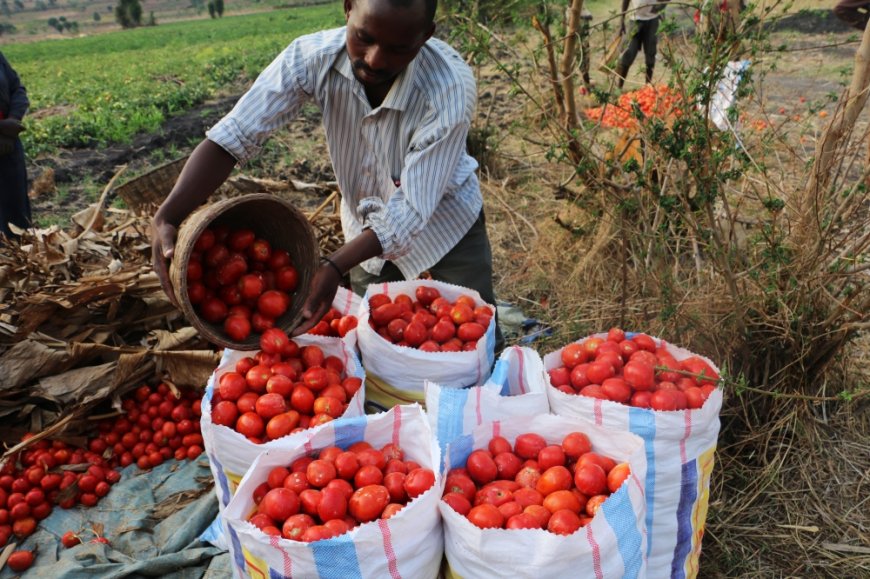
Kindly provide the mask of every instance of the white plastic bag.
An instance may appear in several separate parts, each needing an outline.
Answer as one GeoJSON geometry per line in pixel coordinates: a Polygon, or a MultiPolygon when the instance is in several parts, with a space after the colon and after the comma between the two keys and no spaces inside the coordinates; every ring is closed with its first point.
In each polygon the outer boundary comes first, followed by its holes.
{"type": "Polygon", "coordinates": [[[420,405],[397,406],[389,412],[329,423],[313,434],[303,447],[295,450],[277,449],[268,450],[259,456],[239,485],[238,490],[224,513],[230,539],[230,552],[235,577],[316,577],[327,579],[404,577],[411,579],[435,578],[438,574],[443,554],[443,537],[438,507],[441,485],[437,471],[438,451],[420,405]],[[308,543],[267,536],[246,520],[255,507],[252,495],[255,488],[266,480],[270,470],[277,466],[286,466],[299,457],[332,445],[345,448],[363,439],[378,449],[390,442],[396,444],[404,451],[406,460],[412,460],[436,472],[436,481],[432,488],[414,499],[388,520],[379,519],[359,526],[345,534],[331,539],[308,543]]]}
{"type": "Polygon", "coordinates": [[[594,451],[630,465],[631,474],[625,483],[605,501],[591,522],[571,535],[563,536],[540,529],[480,529],[442,501],[440,505],[445,531],[445,551],[452,575],[464,579],[505,577],[536,579],[547,577],[643,578],[647,576],[645,564],[646,536],[644,527],[645,505],[642,484],[646,471],[643,441],[635,435],[625,432],[614,432],[583,419],[571,419],[549,415],[532,417],[517,417],[504,422],[486,423],[448,445],[447,468],[462,466],[473,449],[484,448],[493,436],[503,436],[513,443],[519,434],[534,432],[544,437],[548,443],[559,444],[567,434],[577,431],[585,433],[589,438],[594,451]]]}
{"type": "MultiPolygon", "coordinates": [[[[384,409],[409,401],[424,402],[424,381],[428,380],[439,383],[443,387],[456,388],[483,384],[489,376],[494,360],[495,328],[495,315],[491,320],[485,334],[478,342],[475,350],[466,352],[426,352],[413,348],[395,345],[382,338],[369,324],[370,312],[368,298],[382,292],[393,298],[402,292],[415,300],[416,287],[423,285],[439,289],[441,296],[452,302],[462,294],[471,296],[478,306],[485,304],[476,291],[466,288],[432,280],[417,280],[370,285],[360,307],[358,330],[359,349],[371,385],[366,399],[384,409]]],[[[494,315],[495,307],[489,304],[494,315]]]]}
{"type": "MultiPolygon", "coordinates": [[[[696,577],[709,499],[709,487],[720,425],[719,414],[722,404],[722,392],[718,389],[713,391],[701,409],[677,411],[657,411],[629,406],[610,401],[563,393],[548,384],[547,388],[552,413],[562,416],[591,419],[597,424],[613,430],[637,434],[644,440],[647,462],[647,471],[644,483],[646,494],[646,527],[649,535],[648,552],[648,577],[696,577]]],[[[562,365],[560,350],[544,356],[544,365],[547,371],[562,365]]],[[[679,361],[696,354],[667,344],[668,351],[679,361]]],[[[708,359],[702,357],[718,373],[718,368],[708,359]]],[[[593,337],[606,338],[606,334],[597,334],[593,337]]],[[[630,338],[633,334],[627,332],[625,337],[630,338]]],[[[663,342],[655,338],[657,346],[663,342]]]]}
{"type": "Polygon", "coordinates": [[[469,433],[473,428],[483,423],[518,416],[530,416],[549,413],[549,405],[546,389],[548,378],[543,368],[543,362],[537,352],[529,348],[514,346],[504,351],[495,365],[492,374],[485,384],[479,387],[463,388],[445,388],[432,381],[425,382],[427,417],[436,436],[443,455],[447,445],[459,436],[469,433]]]}

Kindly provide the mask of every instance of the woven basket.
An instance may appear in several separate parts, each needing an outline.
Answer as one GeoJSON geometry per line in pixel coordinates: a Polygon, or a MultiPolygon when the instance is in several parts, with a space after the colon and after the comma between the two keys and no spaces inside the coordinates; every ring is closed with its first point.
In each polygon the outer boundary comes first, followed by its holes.
{"type": "Polygon", "coordinates": [[[151,214],[155,208],[161,204],[168,195],[177,180],[188,157],[186,156],[159,166],[115,188],[113,193],[123,199],[128,208],[137,213],[144,213],[151,214]]]}
{"type": "Polygon", "coordinates": [[[243,342],[232,341],[224,332],[222,324],[211,323],[201,318],[188,299],[187,266],[196,241],[204,230],[211,226],[226,224],[234,229],[249,228],[260,238],[267,240],[274,249],[284,249],[290,254],[299,276],[297,289],[293,296],[288,311],[276,321],[275,325],[289,332],[297,325],[301,318],[302,310],[317,265],[318,251],[317,243],[310,223],[302,213],[287,201],[273,195],[257,193],[231,198],[201,207],[187,218],[179,229],[175,252],[170,267],[170,274],[176,298],[185,316],[204,338],[215,344],[237,350],[252,350],[259,349],[260,334],[254,332],[243,342]]]}

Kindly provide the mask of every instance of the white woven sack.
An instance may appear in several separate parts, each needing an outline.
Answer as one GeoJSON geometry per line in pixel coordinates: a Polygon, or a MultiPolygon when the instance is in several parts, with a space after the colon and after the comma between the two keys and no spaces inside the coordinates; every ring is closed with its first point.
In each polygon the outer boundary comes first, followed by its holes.
{"type": "MultiPolygon", "coordinates": [[[[359,348],[367,373],[384,381],[395,389],[416,392],[422,396],[426,379],[439,383],[444,387],[462,387],[482,384],[489,376],[494,360],[495,328],[494,314],[484,336],[479,340],[475,351],[465,352],[424,352],[414,348],[394,345],[379,335],[369,325],[369,297],[382,292],[393,298],[402,292],[414,299],[417,286],[425,285],[438,289],[442,296],[452,302],[462,294],[470,295],[478,306],[486,304],[475,290],[431,280],[418,280],[370,285],[361,303],[358,329],[359,348]]],[[[487,304],[494,313],[495,307],[487,304]]]]}
{"type": "Polygon", "coordinates": [[[463,388],[444,388],[435,382],[427,380],[425,384],[427,417],[431,427],[436,435],[443,457],[447,444],[485,422],[505,419],[516,416],[531,416],[549,413],[549,404],[546,391],[548,377],[543,368],[543,362],[535,350],[518,346],[512,346],[503,351],[495,365],[492,374],[485,384],[479,387],[463,388]]]}
{"type": "Polygon", "coordinates": [[[235,577],[279,577],[337,579],[358,578],[428,579],[438,576],[443,552],[443,537],[438,507],[441,485],[436,466],[439,461],[438,451],[420,405],[398,406],[386,413],[329,423],[312,435],[304,446],[295,450],[277,449],[269,450],[260,455],[244,478],[224,514],[227,522],[232,566],[235,577]],[[434,487],[414,499],[388,520],[381,519],[364,524],[341,536],[312,543],[306,543],[268,536],[245,520],[255,508],[252,496],[254,489],[265,480],[273,467],[288,465],[297,458],[332,445],[345,448],[363,439],[378,449],[390,442],[396,444],[404,451],[406,460],[412,460],[437,472],[434,487]]]}
{"type": "Polygon", "coordinates": [[[485,447],[493,436],[503,436],[513,443],[519,434],[533,432],[541,435],[550,443],[559,444],[569,432],[581,431],[589,437],[594,451],[630,465],[631,474],[625,483],[605,501],[591,522],[570,536],[561,536],[542,529],[480,529],[442,501],[440,505],[445,531],[445,551],[452,576],[467,579],[506,577],[536,579],[544,577],[587,577],[599,579],[619,578],[632,579],[646,577],[645,553],[646,537],[644,526],[645,505],[642,484],[646,469],[643,441],[635,435],[625,432],[615,432],[596,425],[585,419],[571,419],[549,415],[532,417],[517,417],[505,422],[485,423],[449,445],[446,466],[463,465],[472,450],[485,447]]]}
{"type": "MultiPolygon", "coordinates": [[[[237,362],[253,352],[225,349],[221,362],[209,380],[202,403],[202,414],[200,422],[205,448],[215,480],[215,488],[221,512],[228,503],[242,477],[259,454],[265,450],[274,448],[293,449],[302,445],[313,431],[321,429],[323,425],[261,444],[255,444],[231,428],[211,422],[211,400],[220,378],[226,372],[233,371],[237,362]]],[[[339,338],[305,335],[293,339],[299,346],[318,345],[326,356],[337,356],[344,362],[346,375],[360,377],[364,382],[365,375],[361,365],[354,352],[339,338]]],[[[344,415],[339,420],[363,415],[365,382],[362,386],[350,401],[344,415]]]]}
{"type": "MultiPolygon", "coordinates": [[[[563,416],[585,418],[610,429],[638,434],[644,441],[647,459],[647,474],[644,482],[647,503],[646,526],[649,534],[648,567],[649,577],[666,578],[697,577],[701,546],[709,499],[709,487],[720,425],[719,416],[722,404],[722,391],[714,390],[701,409],[677,411],[656,411],[583,396],[566,394],[548,384],[547,388],[552,413],[563,416]]],[[[562,365],[560,350],[544,356],[544,367],[549,370],[562,365]]],[[[696,354],[666,343],[669,352],[679,361],[696,354]]],[[[709,359],[701,357],[718,373],[719,369],[709,359]]],[[[606,334],[595,334],[594,337],[606,338],[606,334]]],[[[663,342],[654,338],[658,346],[663,342]]],[[[627,338],[635,335],[627,332],[627,338]]]]}

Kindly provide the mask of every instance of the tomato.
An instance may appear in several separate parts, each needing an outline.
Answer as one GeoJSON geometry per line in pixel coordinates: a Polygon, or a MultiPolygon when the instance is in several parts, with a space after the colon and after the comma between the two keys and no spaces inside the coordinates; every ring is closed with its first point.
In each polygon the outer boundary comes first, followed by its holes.
{"type": "Polygon", "coordinates": [[[226,304],[220,299],[216,297],[204,299],[200,309],[200,313],[205,320],[212,323],[222,323],[228,314],[228,309],[226,304]]]}
{"type": "Polygon", "coordinates": [[[528,513],[522,512],[509,517],[505,524],[505,529],[540,529],[541,525],[540,520],[536,517],[528,513]]]}
{"type": "Polygon", "coordinates": [[[600,384],[605,380],[612,377],[617,373],[613,365],[607,361],[599,360],[594,360],[596,361],[590,362],[586,370],[586,376],[591,384],[600,384]]]}
{"type": "Polygon", "coordinates": [[[407,477],[406,473],[397,472],[393,472],[383,476],[383,484],[387,489],[390,495],[390,500],[395,503],[406,503],[409,497],[404,487],[405,481],[407,477]]]}
{"type": "Polygon", "coordinates": [[[194,244],[194,250],[199,253],[205,252],[215,244],[216,238],[214,231],[207,228],[199,236],[194,244]]]}
{"type": "Polygon", "coordinates": [[[513,500],[517,502],[521,507],[525,508],[525,507],[533,504],[542,505],[543,503],[544,496],[535,489],[527,487],[523,487],[513,491],[513,500]]]}
{"type": "Polygon", "coordinates": [[[512,500],[512,491],[491,483],[486,485],[475,493],[473,505],[485,504],[491,504],[497,507],[512,500]]]}
{"type": "Polygon", "coordinates": [[[477,491],[477,487],[470,477],[466,474],[458,473],[448,474],[446,481],[445,493],[451,493],[451,492],[462,495],[464,497],[469,501],[473,500],[477,491]]]}
{"type": "MultiPolygon", "coordinates": [[[[541,450],[538,455],[537,460],[540,468],[544,470],[554,466],[565,466],[566,456],[561,446],[557,445],[549,445],[541,450]]],[[[505,478],[514,478],[513,476],[505,478]]]]}
{"type": "Polygon", "coordinates": [[[308,488],[299,493],[300,504],[303,512],[312,516],[312,517],[317,516],[317,509],[321,499],[321,491],[316,489],[308,488]]]}
{"type": "Polygon", "coordinates": [[[321,488],[337,476],[337,472],[333,463],[321,459],[317,459],[308,464],[306,471],[306,476],[310,485],[317,488],[321,488]]]}
{"type": "Polygon", "coordinates": [[[369,306],[372,311],[382,305],[392,303],[393,300],[387,295],[382,293],[372,295],[369,299],[369,306]]]}
{"type": "Polygon", "coordinates": [[[505,522],[504,517],[497,507],[491,504],[485,503],[471,508],[467,515],[468,520],[473,524],[481,529],[494,528],[502,528],[505,522]]]}
{"type": "Polygon", "coordinates": [[[522,513],[523,507],[519,505],[515,500],[511,500],[498,506],[499,511],[501,512],[506,522],[511,517],[522,513]]]}
{"type": "Polygon", "coordinates": [[[324,526],[332,532],[332,536],[335,537],[342,535],[350,530],[351,526],[343,519],[331,519],[324,522],[324,526]]]}
{"type": "Polygon", "coordinates": [[[299,472],[292,472],[285,478],[282,486],[292,490],[301,496],[302,491],[310,488],[305,471],[299,472]]]}
{"type": "Polygon", "coordinates": [[[678,410],[677,390],[664,389],[666,390],[657,390],[653,392],[650,398],[650,407],[655,410],[662,411],[673,411],[678,410]]]}
{"type": "Polygon", "coordinates": [[[70,548],[79,544],[82,542],[80,537],[72,531],[66,531],[61,538],[62,545],[66,548],[70,548]]]}
{"type": "Polygon", "coordinates": [[[475,341],[479,339],[484,335],[487,328],[473,321],[471,322],[462,323],[456,330],[456,336],[463,341],[475,341]]]}
{"type": "Polygon", "coordinates": [[[574,483],[578,490],[586,495],[590,496],[603,493],[607,488],[607,475],[602,467],[596,464],[589,463],[580,466],[575,470],[574,479],[574,483]]]}
{"type": "Polygon", "coordinates": [[[290,397],[290,403],[293,409],[304,415],[311,415],[312,413],[315,397],[312,391],[304,385],[298,385],[294,387],[290,397]]]}
{"type": "Polygon", "coordinates": [[[445,502],[459,514],[465,516],[468,514],[472,507],[471,503],[467,497],[457,492],[448,492],[441,498],[445,502]]]}
{"type": "Polygon", "coordinates": [[[260,364],[258,364],[249,369],[245,375],[245,379],[250,390],[259,393],[265,392],[268,380],[272,375],[273,373],[270,367],[260,364]]]}
{"type": "Polygon", "coordinates": [[[317,507],[318,514],[321,520],[325,522],[335,519],[343,519],[347,512],[348,504],[347,499],[341,490],[334,488],[324,488],[321,492],[321,499],[317,507]]]}
{"type": "Polygon", "coordinates": [[[590,517],[594,517],[606,499],[608,498],[607,495],[596,495],[589,498],[586,504],[585,511],[590,517]]]}
{"type": "Polygon", "coordinates": [[[214,424],[231,427],[235,426],[239,413],[235,403],[227,400],[222,400],[216,404],[212,411],[211,419],[214,424]]]}
{"type": "Polygon", "coordinates": [[[355,453],[345,451],[337,455],[334,460],[334,463],[338,476],[346,480],[351,480],[360,468],[359,462],[355,453]]]}
{"type": "Polygon", "coordinates": [[[290,540],[301,540],[306,530],[315,525],[314,519],[309,514],[300,513],[290,517],[282,524],[281,532],[283,537],[290,540]]]}
{"type": "Polygon", "coordinates": [[[568,490],[571,486],[572,479],[570,471],[565,466],[557,465],[546,469],[542,474],[536,485],[536,490],[546,497],[554,492],[561,490],[568,490]]]}
{"type": "Polygon", "coordinates": [[[357,488],[370,485],[380,485],[384,477],[382,470],[374,465],[368,464],[360,467],[353,478],[354,484],[357,488]]]}
{"type": "Polygon", "coordinates": [[[566,346],[562,350],[560,356],[562,362],[566,368],[571,369],[580,364],[585,362],[589,359],[589,355],[583,346],[577,342],[566,346]]]}
{"type": "Polygon", "coordinates": [[[635,335],[630,339],[641,349],[650,352],[655,352],[656,348],[656,344],[653,338],[645,334],[640,333],[635,335]]]}
{"type": "Polygon", "coordinates": [[[630,404],[635,407],[642,408],[650,408],[651,397],[652,393],[648,391],[638,391],[633,394],[630,401],[630,404]]]}
{"type": "Polygon", "coordinates": [[[715,386],[720,377],[707,362],[697,356],[692,356],[680,362],[680,368],[695,375],[696,381],[702,386],[707,385],[711,385],[715,386]]]}
{"type": "Polygon", "coordinates": [[[615,461],[612,459],[599,454],[595,452],[587,452],[578,459],[575,470],[586,464],[596,464],[604,470],[605,474],[610,472],[616,465],[615,461]]]}
{"type": "Polygon", "coordinates": [[[256,237],[255,233],[249,229],[238,229],[231,232],[227,238],[227,245],[235,251],[242,251],[248,248],[255,241],[256,237]]]}
{"type": "Polygon", "coordinates": [[[569,385],[571,382],[570,378],[571,374],[568,368],[564,366],[559,366],[561,367],[554,368],[548,371],[549,379],[552,386],[556,387],[569,385]]]}
{"type": "Polygon", "coordinates": [[[17,572],[21,572],[31,567],[34,561],[35,557],[34,553],[32,551],[24,550],[16,550],[11,553],[6,561],[6,565],[13,571],[17,572]]]}
{"type": "Polygon", "coordinates": [[[326,396],[321,396],[316,398],[313,405],[313,410],[315,414],[325,414],[331,417],[336,418],[340,416],[344,411],[344,404],[337,398],[326,396]]]}
{"type": "Polygon", "coordinates": [[[608,331],[607,336],[607,341],[616,343],[620,343],[625,340],[625,332],[621,329],[617,327],[613,327],[608,331]]]}
{"type": "Polygon", "coordinates": [[[268,420],[288,410],[287,404],[284,398],[281,394],[273,393],[267,393],[260,396],[256,401],[255,406],[255,410],[264,420],[268,420]]]}
{"type": "Polygon", "coordinates": [[[548,522],[547,530],[553,533],[561,535],[570,535],[577,531],[582,525],[579,515],[575,512],[563,509],[553,513],[548,522]]]}
{"type": "Polygon", "coordinates": [[[596,384],[590,384],[582,389],[579,393],[582,396],[604,400],[609,400],[607,395],[602,388],[602,387],[596,384]]]}
{"type": "Polygon", "coordinates": [[[380,519],[389,519],[404,508],[404,504],[394,503],[389,503],[384,509],[381,515],[380,519]]]}
{"type": "Polygon", "coordinates": [[[360,522],[367,522],[378,518],[386,506],[389,502],[389,492],[384,486],[378,485],[369,485],[356,490],[349,501],[349,510],[351,515],[360,522]]]}
{"type": "Polygon", "coordinates": [[[525,507],[523,512],[532,516],[539,522],[539,528],[546,528],[551,515],[550,511],[542,505],[530,505],[525,507]]]}
{"type": "Polygon", "coordinates": [[[615,493],[629,476],[631,471],[628,463],[620,463],[611,469],[607,476],[607,488],[611,493],[615,493]]]}
{"type": "Polygon", "coordinates": [[[288,435],[299,425],[300,415],[296,410],[291,410],[277,415],[273,417],[267,422],[265,430],[267,439],[274,440],[288,435]]]}
{"type": "Polygon", "coordinates": [[[425,468],[418,468],[408,472],[404,481],[404,488],[409,498],[413,499],[422,494],[434,486],[435,478],[435,474],[431,469],[425,468]]]}
{"type": "Polygon", "coordinates": [[[276,270],[275,277],[275,285],[277,289],[286,292],[294,292],[298,285],[298,272],[296,268],[292,266],[287,266],[276,270]]]}
{"type": "Polygon", "coordinates": [[[486,451],[478,449],[472,452],[467,459],[466,465],[470,478],[481,486],[495,480],[498,474],[498,469],[496,464],[490,454],[486,451]]]}
{"type": "Polygon", "coordinates": [[[291,516],[299,513],[300,501],[298,496],[294,491],[282,486],[272,489],[267,492],[259,504],[258,510],[266,514],[276,521],[282,522],[291,516]]]}
{"type": "Polygon", "coordinates": [[[606,379],[601,385],[601,388],[605,395],[612,401],[623,404],[628,403],[631,397],[632,393],[631,387],[621,378],[615,377],[606,379]]]}
{"type": "Polygon", "coordinates": [[[324,525],[313,525],[304,531],[300,541],[307,542],[315,542],[328,539],[334,536],[333,530],[324,525]]]}
{"type": "Polygon", "coordinates": [[[236,431],[247,437],[258,437],[262,435],[265,429],[265,426],[262,417],[255,412],[248,411],[242,414],[237,420],[235,426],[236,431]]]}
{"type": "Polygon", "coordinates": [[[591,451],[591,443],[587,435],[579,432],[572,432],[565,436],[562,442],[562,449],[567,457],[575,460],[584,454],[591,451]]]}
{"type": "Polygon", "coordinates": [[[552,513],[557,511],[566,509],[579,514],[582,507],[580,499],[574,493],[569,490],[558,490],[545,496],[541,505],[552,513]]]}
{"type": "Polygon", "coordinates": [[[216,268],[229,259],[230,254],[229,250],[225,245],[219,244],[215,244],[207,250],[203,255],[203,260],[206,266],[210,268],[216,268]]]}
{"type": "Polygon", "coordinates": [[[260,295],[257,301],[257,310],[263,315],[273,319],[276,319],[285,313],[288,309],[290,300],[288,295],[282,292],[275,290],[267,290],[260,295]]]}
{"type": "Polygon", "coordinates": [[[424,306],[429,306],[436,298],[440,297],[440,292],[435,288],[428,286],[418,286],[415,290],[415,296],[418,302],[419,302],[424,306]]]}
{"type": "Polygon", "coordinates": [[[543,437],[534,433],[525,433],[517,436],[514,445],[515,452],[520,458],[527,459],[535,459],[540,451],[548,445],[543,437]]]}
{"type": "MultiPolygon", "coordinates": [[[[507,479],[514,480],[522,467],[522,463],[521,459],[508,450],[507,452],[501,452],[494,457],[494,461],[496,465],[498,478],[503,479],[507,479]]],[[[510,448],[509,442],[507,447],[510,448]]]]}
{"type": "Polygon", "coordinates": [[[520,471],[516,476],[514,480],[523,487],[535,488],[541,476],[541,472],[538,467],[527,466],[523,466],[520,471]]]}

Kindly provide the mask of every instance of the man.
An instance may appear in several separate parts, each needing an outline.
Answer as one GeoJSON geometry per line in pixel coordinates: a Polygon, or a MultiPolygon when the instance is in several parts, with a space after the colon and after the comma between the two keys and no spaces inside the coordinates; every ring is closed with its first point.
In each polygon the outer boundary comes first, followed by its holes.
{"type": "Polygon", "coordinates": [[[853,27],[860,30],[864,30],[870,17],[870,1],[864,0],[842,0],[837,3],[833,9],[834,14],[841,20],[853,27]]]}
{"type": "Polygon", "coordinates": [[[294,41],[261,75],[228,115],[212,128],[188,160],[172,192],[154,216],[152,245],[155,268],[168,295],[172,296],[164,259],[172,257],[177,226],[227,178],[236,163],[252,157],[272,133],[294,118],[304,101],[312,100],[320,107],[332,163],[342,193],[341,216],[346,243],[321,263],[314,276],[297,335],[310,329],[328,310],[342,277],[349,272],[353,290],[362,295],[369,283],[414,279],[427,269],[435,279],[475,289],[488,303],[494,303],[491,251],[485,227],[482,198],[476,174],[477,163],[467,154],[465,142],[476,104],[476,85],[470,69],[453,49],[433,38],[436,0],[345,0],[346,27],[304,36],[294,41]]]}
{"type": "Polygon", "coordinates": [[[623,51],[616,69],[618,88],[623,88],[625,78],[637,55],[639,50],[643,50],[646,68],[645,73],[646,83],[651,84],[654,70],[657,48],[657,34],[659,23],[660,12],[664,10],[667,0],[622,0],[622,12],[620,26],[620,33],[623,37],[623,43],[626,47],[623,51]],[[627,15],[630,22],[630,27],[626,33],[625,20],[627,15]],[[629,3],[632,9],[629,12],[629,3]]]}
{"type": "Polygon", "coordinates": [[[21,83],[19,77],[2,53],[0,53],[0,233],[8,238],[16,238],[9,225],[10,223],[22,229],[29,227],[31,219],[31,209],[27,191],[27,175],[23,148],[18,135],[24,131],[22,120],[29,107],[29,102],[25,88],[21,83]]]}

